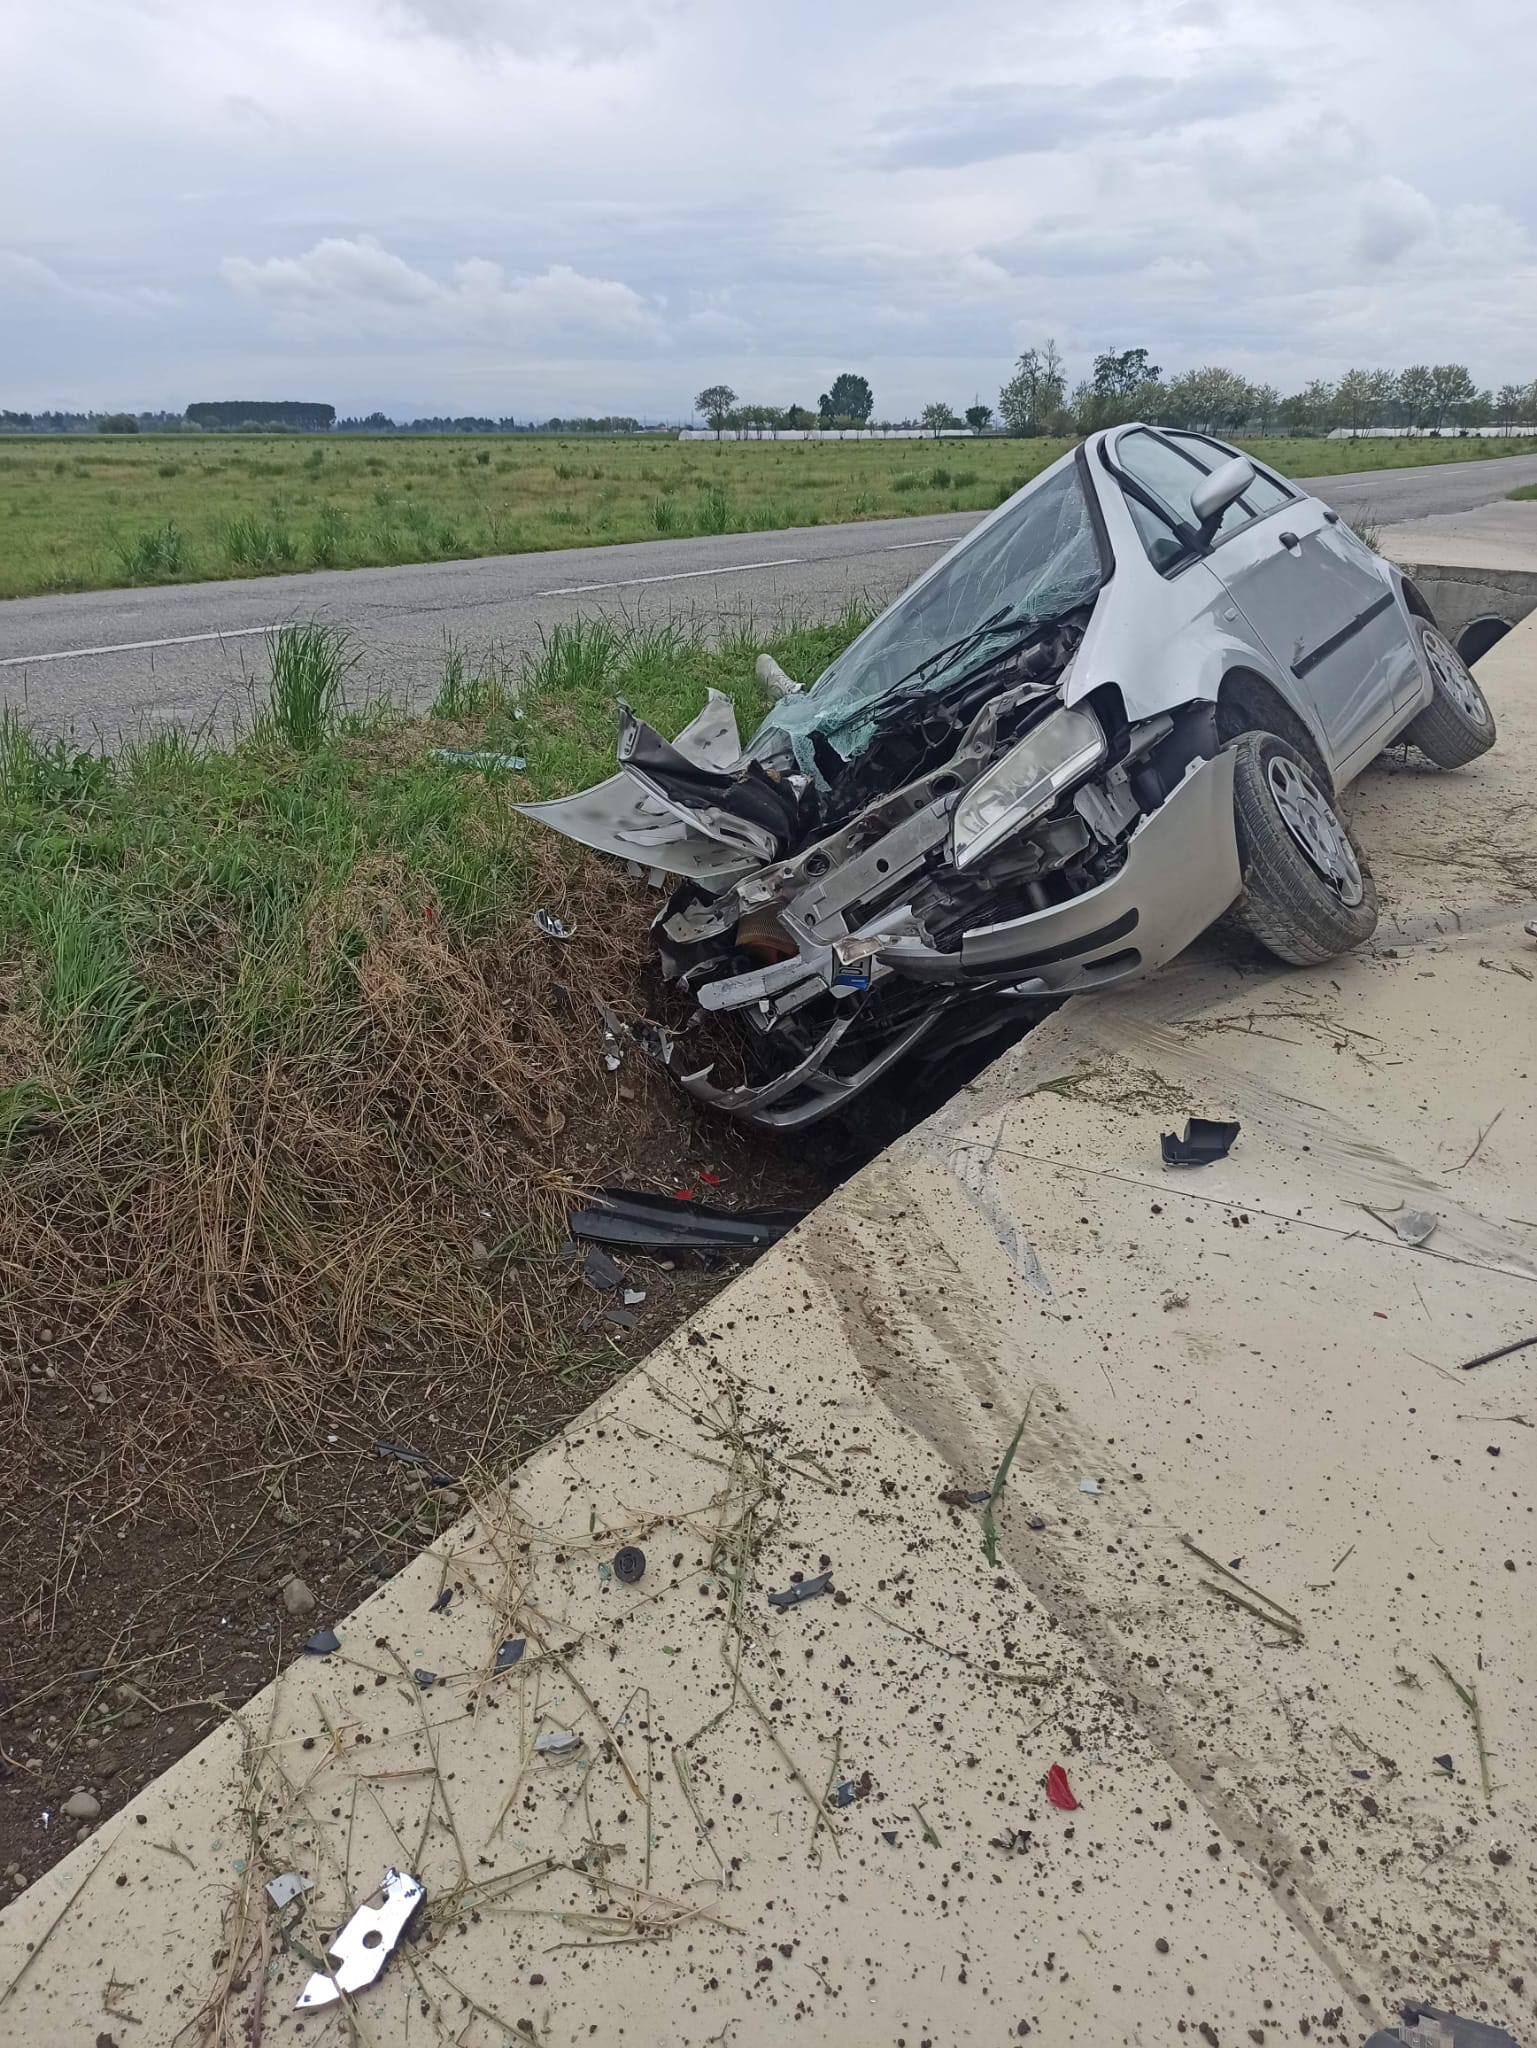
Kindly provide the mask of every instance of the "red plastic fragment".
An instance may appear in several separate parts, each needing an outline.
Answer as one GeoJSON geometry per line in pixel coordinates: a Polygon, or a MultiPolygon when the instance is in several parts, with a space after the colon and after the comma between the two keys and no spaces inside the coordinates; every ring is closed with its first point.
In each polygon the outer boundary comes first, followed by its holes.
{"type": "Polygon", "coordinates": [[[718,1173],[703,1169],[699,1169],[697,1176],[699,1180],[711,1186],[720,1186],[722,1181],[722,1176],[718,1173]]]}
{"type": "Polygon", "coordinates": [[[1061,1765],[1053,1765],[1047,1774],[1047,1796],[1052,1806],[1065,1811],[1079,1811],[1079,1803],[1072,1793],[1065,1771],[1061,1765]]]}

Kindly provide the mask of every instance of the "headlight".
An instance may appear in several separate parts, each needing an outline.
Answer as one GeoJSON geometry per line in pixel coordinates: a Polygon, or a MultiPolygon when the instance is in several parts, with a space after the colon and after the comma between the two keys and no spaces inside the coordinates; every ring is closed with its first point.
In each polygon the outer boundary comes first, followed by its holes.
{"type": "Polygon", "coordinates": [[[1108,748],[1097,720],[1087,710],[1063,708],[1049,715],[963,794],[955,809],[952,830],[953,860],[962,869],[989,852],[1000,841],[1052,807],[1058,797],[1101,762],[1108,748]]]}

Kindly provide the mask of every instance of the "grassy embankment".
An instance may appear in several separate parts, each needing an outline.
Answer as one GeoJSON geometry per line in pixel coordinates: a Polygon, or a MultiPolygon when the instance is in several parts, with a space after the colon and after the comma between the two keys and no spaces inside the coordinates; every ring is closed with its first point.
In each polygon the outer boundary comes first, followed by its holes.
{"type": "MultiPolygon", "coordinates": [[[[752,531],[994,506],[1059,455],[1067,443],[1005,440],[755,444],[530,437],[327,439],[278,436],[68,437],[0,440],[0,597],[308,570],[439,560],[665,537],[752,531]]],[[[1358,441],[1276,440],[1245,444],[1290,475],[1497,457],[1537,449],[1537,442],[1407,439],[1358,441]]]]}
{"type": "MultiPolygon", "coordinates": [[[[627,635],[604,623],[558,630],[520,677],[480,672],[453,652],[429,718],[345,710],[345,649],[326,628],[288,627],[274,644],[271,706],[248,734],[222,749],[165,734],[102,756],[39,743],[7,712],[0,725],[0,1349],[11,1362],[44,1359],[72,1384],[155,1391],[142,1426],[173,1460],[167,1417],[198,1427],[198,1390],[230,1373],[315,1419],[335,1374],[427,1352],[449,1373],[538,1360],[562,1211],[567,1118],[622,1161],[626,1099],[645,1094],[644,1061],[605,1074],[595,996],[640,1015],[653,895],[515,814],[513,799],[560,792],[611,773],[616,690],[670,733],[694,714],[711,682],[736,699],[747,732],[765,705],[751,672],[757,640],[707,646],[672,626],[627,635]],[[430,758],[440,745],[524,755],[527,772],[465,770],[430,758]],[[543,904],[576,926],[564,946],[536,933],[531,913],[543,904]]],[[[791,672],[814,675],[862,623],[855,614],[770,643],[791,672]]],[[[14,1454],[25,1436],[29,1381],[21,1367],[0,1379],[14,1454]]]]}

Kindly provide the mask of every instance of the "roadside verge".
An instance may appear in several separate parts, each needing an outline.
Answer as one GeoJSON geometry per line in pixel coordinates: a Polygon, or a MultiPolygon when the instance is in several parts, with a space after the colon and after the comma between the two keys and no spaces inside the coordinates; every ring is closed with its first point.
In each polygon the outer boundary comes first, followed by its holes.
{"type": "Polygon", "coordinates": [[[1537,1099],[1533,1047],[1537,623],[1525,623],[1480,664],[1503,743],[1457,777],[1395,764],[1365,778],[1352,805],[1384,899],[1378,938],[1359,954],[1299,973],[1203,947],[1145,988],[1073,1002],[870,1168],[339,1627],[340,1649],[299,1663],[0,1915],[0,2026],[33,2042],[348,2039],[349,2017],[291,2010],[323,1942],[393,1863],[427,1886],[415,1933],[356,2002],[357,2039],[681,2044],[828,2041],[1358,2041],[1411,1996],[1531,2033],[1537,1776],[1533,1351],[1461,1372],[1476,1355],[1537,1332],[1537,1099]],[[1192,1113],[1240,1120],[1232,1155],[1198,1171],[1164,1170],[1157,1140],[1192,1113]],[[943,1496],[986,1491],[1020,1430],[986,1556],[985,1508],[943,1496]],[[1398,1204],[1438,1218],[1419,1249],[1393,1231],[1398,1204]],[[314,1885],[279,1912],[262,1887],[290,1869],[314,1885]],[[779,1608],[767,1596],[828,1570],[828,1592],[779,1608]],[[647,1554],[638,1584],[611,1571],[619,1544],[647,1554]],[[534,1746],[563,1730],[581,1739],[569,1761],[534,1746]],[[1076,1808],[1048,1796],[1055,1765],[1076,1808]]]}

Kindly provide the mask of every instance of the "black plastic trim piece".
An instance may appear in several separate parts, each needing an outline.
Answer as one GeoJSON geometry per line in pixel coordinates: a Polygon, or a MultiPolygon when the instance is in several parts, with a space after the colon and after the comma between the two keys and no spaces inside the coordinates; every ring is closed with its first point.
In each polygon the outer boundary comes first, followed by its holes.
{"type": "Polygon", "coordinates": [[[1374,603],[1292,665],[1292,674],[1300,681],[1322,662],[1327,659],[1370,623],[1391,607],[1396,600],[1391,590],[1386,592],[1374,603]]]}
{"type": "Polygon", "coordinates": [[[804,1211],[778,1210],[727,1211],[710,1205],[639,1191],[603,1189],[590,1196],[587,1206],[571,1213],[567,1225],[573,1237],[610,1246],[646,1250],[729,1252],[748,1257],[769,1248],[803,1220],[804,1211]]]}
{"type": "MultiPolygon", "coordinates": [[[[1095,950],[1126,936],[1136,928],[1140,920],[1139,910],[1134,906],[1110,923],[1052,947],[1019,954],[1003,954],[976,965],[966,964],[968,974],[984,974],[991,979],[1002,973],[1014,974],[1057,963],[1095,950]]],[[[989,936],[994,944],[1001,943],[999,934],[989,936]]]]}

